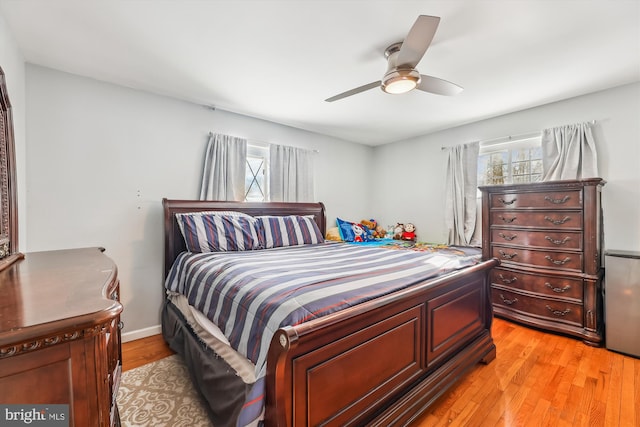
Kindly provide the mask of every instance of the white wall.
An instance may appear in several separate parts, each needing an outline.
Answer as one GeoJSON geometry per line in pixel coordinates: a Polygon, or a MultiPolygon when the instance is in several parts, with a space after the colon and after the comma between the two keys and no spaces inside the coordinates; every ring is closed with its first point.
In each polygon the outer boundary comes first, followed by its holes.
{"type": "MultiPolygon", "coordinates": [[[[23,133],[18,139],[19,173],[26,177],[26,185],[19,185],[20,197],[26,197],[26,210],[21,211],[21,225],[28,228],[28,237],[21,249],[31,251],[88,246],[103,246],[119,266],[124,307],[125,333],[157,326],[161,298],[162,244],[161,198],[194,198],[198,194],[201,159],[209,130],[253,139],[319,150],[316,165],[316,196],[326,204],[330,223],[338,216],[353,219],[376,217],[384,226],[398,221],[416,223],[420,240],[442,242],[446,239],[443,214],[444,146],[529,132],[547,127],[595,119],[601,174],[608,182],[603,191],[606,247],[631,250],[640,250],[640,144],[640,84],[634,84],[515,113],[376,148],[367,147],[223,111],[214,111],[200,106],[31,65],[26,66],[26,96],[19,93],[24,89],[24,80],[9,87],[17,96],[19,126],[24,127],[26,99],[26,153],[23,133]]],[[[22,68],[20,56],[10,53],[15,68],[22,68]]]]}
{"type": "Polygon", "coordinates": [[[326,204],[329,221],[335,221],[336,215],[358,218],[370,214],[368,193],[359,190],[368,188],[368,166],[373,154],[371,148],[267,122],[97,81],[27,64],[27,196],[28,251],[91,246],[106,246],[106,252],[118,265],[124,311],[125,333],[158,325],[162,293],[162,198],[197,198],[199,191],[199,176],[208,133],[212,131],[246,137],[252,139],[319,150],[316,160],[316,198],[326,204]]]}
{"type": "Polygon", "coordinates": [[[0,13],[0,66],[4,71],[8,93],[12,107],[12,116],[13,120],[16,155],[19,230],[18,231],[18,249],[24,252],[26,245],[26,209],[25,205],[26,197],[25,181],[26,177],[26,165],[25,152],[26,148],[25,135],[25,69],[24,60],[2,15],[0,13]]]}
{"type": "Polygon", "coordinates": [[[387,164],[390,168],[380,168],[372,178],[375,190],[371,206],[382,223],[409,222],[416,224],[419,240],[435,242],[446,242],[447,235],[444,223],[444,182],[446,162],[445,152],[440,148],[457,144],[534,132],[545,128],[586,121],[596,120],[595,131],[600,176],[607,180],[603,193],[605,249],[640,250],[640,83],[635,83],[522,111],[379,147],[374,152],[374,165],[387,164]]]}

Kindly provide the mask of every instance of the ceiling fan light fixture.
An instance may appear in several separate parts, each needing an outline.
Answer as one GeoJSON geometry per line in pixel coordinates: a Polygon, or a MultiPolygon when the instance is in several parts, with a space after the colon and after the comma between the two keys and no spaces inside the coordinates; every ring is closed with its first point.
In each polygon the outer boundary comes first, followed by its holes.
{"type": "Polygon", "coordinates": [[[416,88],[420,81],[420,74],[414,69],[406,69],[404,70],[400,69],[388,72],[383,78],[381,87],[384,92],[392,94],[400,94],[408,92],[416,88]]]}

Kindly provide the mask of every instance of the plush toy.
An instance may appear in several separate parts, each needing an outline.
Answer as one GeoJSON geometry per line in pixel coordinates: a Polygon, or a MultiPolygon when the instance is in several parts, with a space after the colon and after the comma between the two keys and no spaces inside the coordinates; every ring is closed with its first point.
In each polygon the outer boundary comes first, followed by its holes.
{"type": "Polygon", "coordinates": [[[393,225],[389,225],[387,228],[386,235],[385,237],[388,239],[393,239],[394,235],[394,231],[395,227],[393,225]]]}
{"type": "Polygon", "coordinates": [[[326,240],[337,241],[342,241],[338,227],[332,227],[327,230],[326,236],[326,240]]]}
{"type": "Polygon", "coordinates": [[[374,219],[366,220],[363,219],[360,223],[370,230],[371,238],[377,239],[386,238],[386,232],[383,227],[378,224],[374,219]]]}
{"type": "Polygon", "coordinates": [[[411,241],[416,241],[416,237],[415,228],[414,224],[410,223],[406,223],[404,226],[404,230],[402,234],[402,240],[411,241]]]}
{"type": "Polygon", "coordinates": [[[366,227],[371,231],[375,231],[377,224],[378,223],[374,220],[372,219],[368,220],[364,219],[362,220],[361,220],[360,224],[366,227]]]}
{"type": "Polygon", "coordinates": [[[393,235],[393,239],[397,240],[401,240],[404,230],[404,224],[400,223],[398,223],[394,226],[393,235]]]}

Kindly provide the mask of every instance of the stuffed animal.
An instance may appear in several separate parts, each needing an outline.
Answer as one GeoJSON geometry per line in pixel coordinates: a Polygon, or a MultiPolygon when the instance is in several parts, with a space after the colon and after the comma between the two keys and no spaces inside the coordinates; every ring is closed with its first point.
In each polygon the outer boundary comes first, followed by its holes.
{"type": "Polygon", "coordinates": [[[401,240],[404,230],[404,224],[400,223],[397,223],[394,227],[393,235],[393,239],[397,240],[401,240]]]}
{"type": "Polygon", "coordinates": [[[393,239],[394,235],[394,228],[396,228],[392,225],[389,225],[387,228],[386,236],[384,236],[388,239],[393,239]]]}
{"type": "Polygon", "coordinates": [[[375,231],[377,224],[378,223],[374,220],[372,219],[368,220],[364,219],[362,220],[361,220],[360,224],[368,228],[371,232],[375,231]]]}
{"type": "Polygon", "coordinates": [[[327,230],[326,236],[326,240],[337,241],[342,241],[338,227],[332,227],[327,230]]]}
{"type": "Polygon", "coordinates": [[[375,239],[380,239],[386,237],[386,232],[384,228],[378,224],[376,220],[372,219],[368,220],[363,219],[360,223],[370,230],[371,237],[375,239]]]}
{"type": "Polygon", "coordinates": [[[402,240],[411,241],[415,242],[416,240],[415,226],[411,223],[406,223],[404,226],[404,230],[402,234],[402,240]]]}

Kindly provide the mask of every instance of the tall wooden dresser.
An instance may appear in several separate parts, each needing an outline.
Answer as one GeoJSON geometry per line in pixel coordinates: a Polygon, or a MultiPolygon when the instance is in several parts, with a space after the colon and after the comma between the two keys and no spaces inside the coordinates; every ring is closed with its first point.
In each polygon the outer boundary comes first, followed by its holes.
{"type": "Polygon", "coordinates": [[[482,186],[482,241],[484,259],[495,257],[501,260],[501,265],[491,272],[492,299],[495,315],[543,329],[582,338],[586,344],[598,346],[603,344],[603,317],[601,253],[602,235],[600,194],[604,181],[599,178],[510,185],[482,186]]]}
{"type": "Polygon", "coordinates": [[[68,405],[69,426],[112,426],[120,424],[116,401],[116,395],[121,372],[120,314],[123,306],[119,303],[119,285],[116,265],[98,248],[52,251],[27,253],[24,260],[19,261],[0,272],[0,403],[27,405],[68,405]]]}

